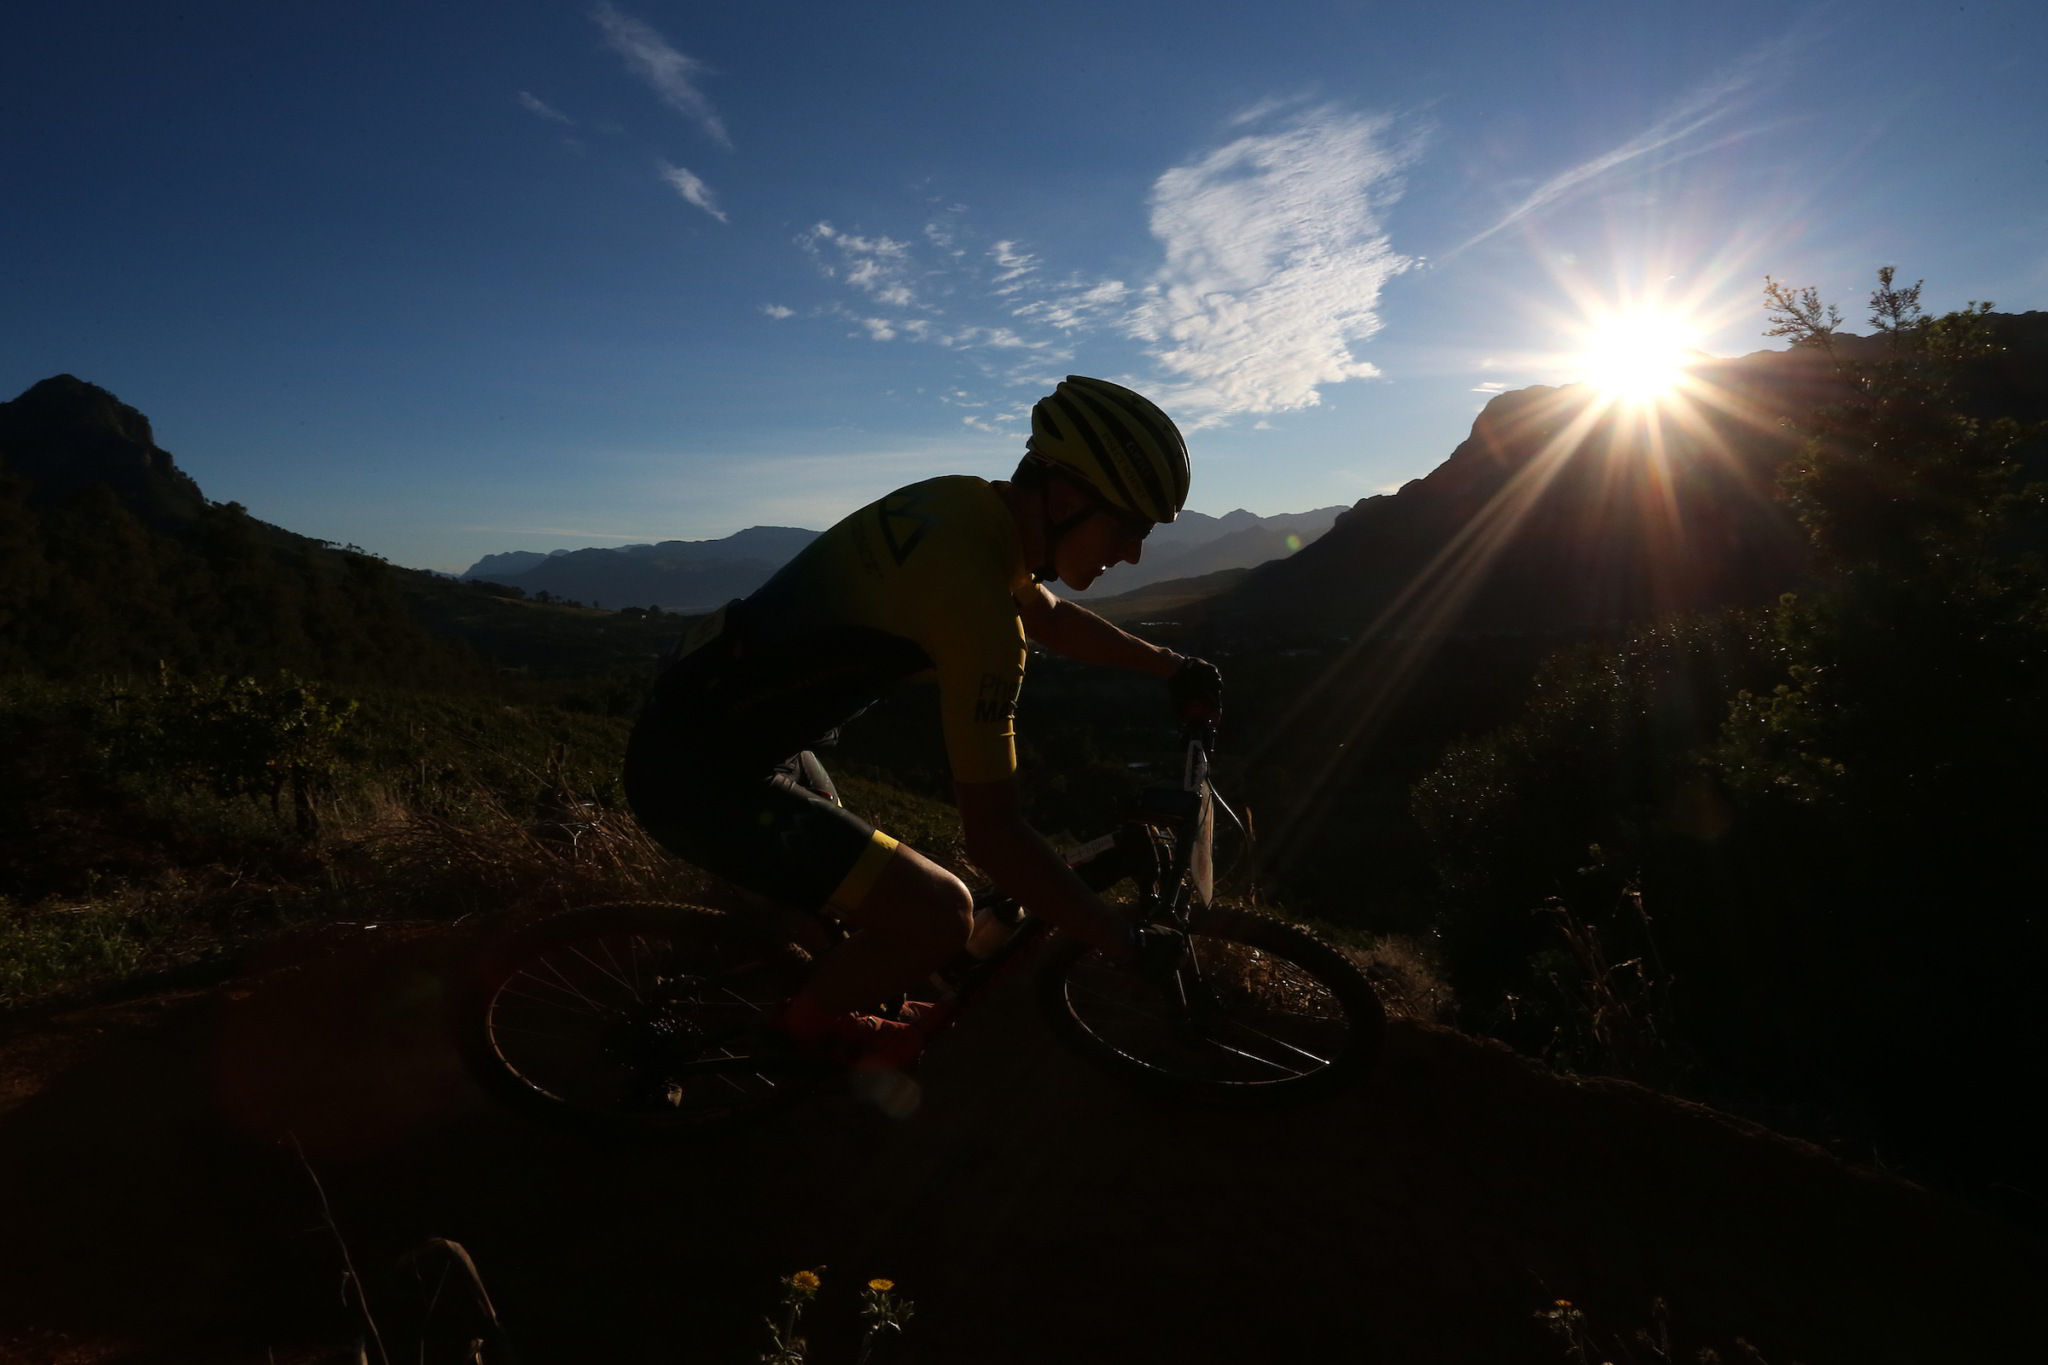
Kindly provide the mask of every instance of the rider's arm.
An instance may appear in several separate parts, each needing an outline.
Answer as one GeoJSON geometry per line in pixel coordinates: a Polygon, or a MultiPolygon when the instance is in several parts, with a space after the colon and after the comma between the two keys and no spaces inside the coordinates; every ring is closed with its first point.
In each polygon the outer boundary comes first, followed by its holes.
{"type": "Polygon", "coordinates": [[[1027,636],[1051,651],[1082,662],[1131,669],[1163,678],[1170,677],[1184,661],[1183,656],[1133,636],[1092,611],[1054,595],[1041,584],[1031,584],[1017,592],[1014,599],[1027,636]]]}
{"type": "Polygon", "coordinates": [[[1121,962],[1131,954],[1130,925],[1081,881],[1047,842],[1023,817],[1014,780],[954,784],[970,859],[1033,913],[1121,962]]]}

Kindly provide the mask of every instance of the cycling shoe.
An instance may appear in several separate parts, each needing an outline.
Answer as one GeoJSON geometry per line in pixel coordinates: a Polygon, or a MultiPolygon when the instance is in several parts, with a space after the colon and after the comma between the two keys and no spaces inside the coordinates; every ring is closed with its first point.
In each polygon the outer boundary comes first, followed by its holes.
{"type": "Polygon", "coordinates": [[[928,1042],[924,1031],[914,1022],[919,1011],[931,1009],[911,1001],[898,1011],[906,1019],[894,1020],[864,1013],[825,1014],[799,999],[784,1008],[777,1025],[802,1053],[836,1062],[856,1071],[906,1071],[914,1067],[928,1042]]]}

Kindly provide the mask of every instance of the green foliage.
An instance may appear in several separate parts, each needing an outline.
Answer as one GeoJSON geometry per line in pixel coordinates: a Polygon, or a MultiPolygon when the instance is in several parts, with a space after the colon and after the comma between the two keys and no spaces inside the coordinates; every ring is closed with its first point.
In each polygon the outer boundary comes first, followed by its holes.
{"type": "MultiPolygon", "coordinates": [[[[1820,592],[1782,604],[1775,625],[1786,654],[1786,679],[1765,695],[1741,695],[1716,761],[1726,782],[1751,797],[1835,802],[1888,825],[1942,824],[1955,802],[1972,809],[1986,782],[2008,775],[2016,753],[2040,753],[2047,736],[2037,701],[2048,678],[2048,585],[2037,556],[2011,552],[2013,522],[2040,503],[2040,490],[2024,486],[2016,453],[2033,433],[2009,418],[1988,422],[1958,412],[1955,391],[1961,368],[1991,354],[1985,304],[1929,320],[1919,310],[1920,285],[1899,288],[1887,266],[1870,302],[1881,345],[1867,358],[1838,355],[1838,371],[1853,397],[1814,414],[1806,446],[1783,480],[1831,576],[1820,592]]],[[[1833,352],[1835,340],[1781,292],[1772,298],[1777,325],[1833,352]]]]}
{"type": "Polygon", "coordinates": [[[1837,342],[1834,309],[1825,321],[1814,317],[1808,290],[1798,298],[1774,283],[1767,288],[1774,335],[1786,335],[1829,354],[1846,394],[1841,402],[1816,409],[1805,422],[1807,442],[1781,480],[1825,565],[1843,576],[1934,593],[1968,592],[1987,569],[1996,534],[2022,505],[2039,502],[2039,491],[2022,488],[2016,453],[2029,432],[2012,418],[1985,421],[1961,410],[1957,390],[1964,368],[1991,356],[1996,348],[1988,323],[1989,304],[1978,303],[1934,319],[1921,314],[1921,283],[1897,288],[1893,269],[1884,267],[1870,301],[1870,320],[1878,336],[1850,351],[1837,342]]]}
{"type": "Polygon", "coordinates": [[[333,550],[253,520],[239,504],[206,505],[194,519],[156,524],[143,521],[104,483],[55,504],[40,501],[26,481],[0,472],[0,671],[64,679],[152,671],[162,663],[179,673],[265,676],[280,669],[339,683],[387,682],[415,686],[475,685],[485,674],[468,651],[430,634],[411,616],[398,590],[398,572],[372,556],[333,550]]]}
{"type": "Polygon", "coordinates": [[[1812,541],[1819,584],[1767,612],[1661,626],[1618,647],[1552,661],[1519,721],[1451,751],[1412,796],[1436,849],[1445,960],[1462,999],[1496,1002],[1482,1022],[1545,1047],[1568,1034],[1588,1039],[1602,980],[1643,983],[1659,1034],[1706,1061],[1720,1091],[1821,1102],[1925,1156],[1996,1170],[2020,1157],[2006,1142],[2018,1100],[2048,1079],[2038,1042],[2047,1024],[2036,979],[2048,935],[2039,907],[2039,831],[2047,822],[2048,582],[2034,548],[2041,498],[2021,470],[2040,429],[1984,412],[1982,376],[2001,362],[1987,304],[1931,319],[1887,268],[1869,300],[1873,338],[1839,335],[1840,313],[1812,291],[1767,284],[1772,332],[1832,361],[1837,399],[1801,420],[1806,443],[1781,480],[1812,541]]]}
{"type": "Polygon", "coordinates": [[[81,980],[121,979],[142,970],[180,934],[175,920],[133,896],[79,902],[46,904],[30,909],[0,898],[0,1004],[31,999],[81,980]]]}
{"type": "Polygon", "coordinates": [[[288,791],[298,832],[309,837],[318,827],[318,800],[332,792],[341,767],[340,739],[358,703],[333,701],[312,683],[285,672],[266,684],[251,677],[192,681],[164,673],[152,685],[111,688],[100,700],[109,718],[99,741],[101,759],[115,770],[150,774],[188,791],[202,785],[222,798],[260,798],[276,811],[288,791]]]}
{"type": "Polygon", "coordinates": [[[1701,750],[1715,738],[1732,692],[1771,675],[1780,654],[1760,613],[1730,611],[1715,617],[1671,620],[1643,628],[1609,649],[1591,645],[1554,657],[1541,666],[1520,719],[1483,736],[1453,745],[1411,791],[1411,808],[1429,839],[1440,882],[1436,929],[1461,994],[1478,1002],[1516,995],[1515,1010],[1529,1010],[1533,954],[1564,951],[1551,917],[1532,912],[1548,898],[1564,896],[1615,942],[1641,947],[1634,918],[1612,919],[1626,877],[1653,842],[1674,838],[1711,841],[1725,829],[1729,814],[1701,759],[1701,750]],[[1589,861],[1589,844],[1607,852],[1589,861]]]}

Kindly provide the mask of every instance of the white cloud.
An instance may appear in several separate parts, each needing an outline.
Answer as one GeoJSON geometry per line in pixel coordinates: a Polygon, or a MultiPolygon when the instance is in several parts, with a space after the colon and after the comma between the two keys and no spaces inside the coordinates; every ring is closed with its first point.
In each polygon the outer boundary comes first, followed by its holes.
{"type": "MultiPolygon", "coordinates": [[[[858,324],[856,335],[932,343],[967,354],[987,385],[1047,391],[1089,335],[1139,340],[1158,368],[1152,374],[1123,377],[1195,424],[1315,405],[1321,386],[1378,373],[1351,350],[1379,328],[1378,299],[1385,280],[1412,264],[1393,249],[1380,216],[1400,193],[1398,174],[1413,152],[1390,120],[1327,107],[1303,109],[1298,101],[1254,108],[1232,123],[1228,143],[1158,177],[1151,199],[1151,227],[1164,261],[1143,284],[1048,269],[1043,254],[1018,238],[975,234],[965,205],[950,205],[906,238],[841,230],[822,220],[796,239],[824,274],[863,296],[855,307],[824,310],[858,324]]],[[[1109,373],[1097,358],[1092,372],[1109,373]]]]}
{"type": "Polygon", "coordinates": [[[1069,281],[1063,286],[1064,291],[1032,302],[1014,310],[1014,316],[1054,327],[1066,332],[1088,327],[1111,315],[1122,317],[1131,290],[1122,281],[1107,280],[1095,283],[1069,281]]]}
{"type": "Polygon", "coordinates": [[[1273,131],[1243,136],[1192,163],[1169,170],[1153,186],[1152,228],[1167,256],[1125,325],[1179,384],[1161,400],[1200,419],[1314,406],[1322,385],[1378,374],[1374,366],[1353,356],[1351,346],[1379,329],[1378,298],[1385,281],[1410,263],[1393,249],[1378,214],[1399,195],[1398,173],[1413,153],[1394,137],[1392,121],[1323,107],[1298,114],[1273,131]]]}
{"type": "Polygon", "coordinates": [[[523,90],[518,92],[517,99],[522,107],[544,119],[574,126],[574,120],[552,107],[529,92],[523,90]]]}
{"type": "Polygon", "coordinates": [[[761,311],[766,315],[779,320],[788,318],[794,315],[795,310],[786,306],[775,304],[762,304],[761,311]]]}
{"type": "Polygon", "coordinates": [[[1017,249],[1014,241],[996,242],[988,254],[998,268],[998,273],[992,277],[991,282],[997,295],[1009,295],[1023,287],[1020,280],[1038,269],[1040,263],[1037,257],[1017,249]]]}
{"type": "Polygon", "coordinates": [[[713,191],[697,176],[685,168],[661,162],[660,174],[686,201],[723,223],[728,221],[727,215],[718,205],[713,191]]]}
{"type": "Polygon", "coordinates": [[[877,302],[891,307],[910,308],[918,302],[910,283],[911,263],[909,243],[884,236],[870,238],[841,232],[822,220],[798,239],[826,273],[839,278],[877,302]]]}
{"type": "Polygon", "coordinates": [[[722,146],[731,147],[731,140],[721,119],[697,84],[697,78],[710,70],[703,63],[674,48],[654,27],[617,9],[609,0],[599,0],[590,13],[602,32],[606,43],[623,59],[629,70],[646,82],[663,102],[696,121],[706,134],[722,146]]]}
{"type": "Polygon", "coordinates": [[[1508,386],[1505,382],[1495,382],[1487,382],[1474,386],[1472,391],[1491,394],[1507,391],[1508,386]]]}

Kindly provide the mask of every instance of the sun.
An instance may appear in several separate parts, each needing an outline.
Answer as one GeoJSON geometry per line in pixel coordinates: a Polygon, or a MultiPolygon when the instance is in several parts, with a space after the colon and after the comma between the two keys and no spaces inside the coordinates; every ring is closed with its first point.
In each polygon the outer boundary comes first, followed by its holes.
{"type": "Polygon", "coordinates": [[[1688,367],[1698,359],[1696,331],[1681,313],[1647,309],[1601,317],[1587,328],[1583,347],[1576,358],[1581,378],[1612,402],[1635,405],[1653,403],[1671,394],[1683,381],[1688,367]]]}

